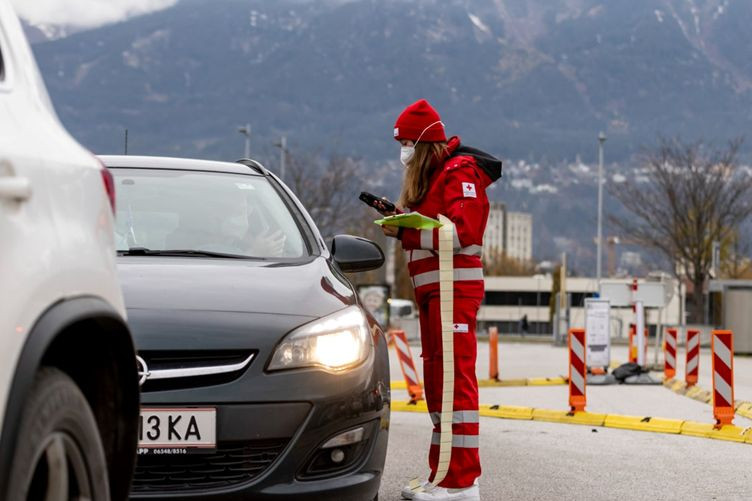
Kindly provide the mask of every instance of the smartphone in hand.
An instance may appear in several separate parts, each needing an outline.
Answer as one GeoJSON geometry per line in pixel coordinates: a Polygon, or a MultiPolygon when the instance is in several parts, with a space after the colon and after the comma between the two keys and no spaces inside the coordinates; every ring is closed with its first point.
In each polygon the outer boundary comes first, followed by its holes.
{"type": "Polygon", "coordinates": [[[370,193],[366,192],[361,192],[359,199],[382,214],[388,213],[392,213],[396,212],[396,208],[395,204],[388,200],[383,198],[378,197],[370,193]]]}

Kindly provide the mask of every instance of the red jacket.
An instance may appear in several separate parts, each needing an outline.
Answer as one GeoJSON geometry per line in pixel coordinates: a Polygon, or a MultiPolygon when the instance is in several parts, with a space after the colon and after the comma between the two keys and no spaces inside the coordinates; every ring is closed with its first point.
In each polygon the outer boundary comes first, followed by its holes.
{"type": "MultiPolygon", "coordinates": [[[[483,238],[489,211],[489,204],[485,189],[501,176],[501,162],[487,154],[471,148],[462,147],[459,138],[455,136],[448,141],[448,155],[439,161],[430,176],[428,192],[420,202],[409,209],[428,217],[435,218],[442,214],[452,220],[455,225],[454,260],[454,281],[455,295],[462,297],[483,297],[484,289],[481,255],[483,238]]],[[[418,301],[426,295],[439,291],[438,229],[424,230],[404,228],[401,234],[402,247],[406,251],[409,271],[418,301]]]]}

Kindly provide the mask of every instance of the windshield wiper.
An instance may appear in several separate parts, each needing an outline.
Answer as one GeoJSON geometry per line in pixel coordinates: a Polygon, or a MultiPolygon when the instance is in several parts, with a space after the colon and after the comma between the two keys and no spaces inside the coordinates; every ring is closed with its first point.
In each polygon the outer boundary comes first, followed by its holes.
{"type": "Polygon", "coordinates": [[[143,247],[131,247],[127,250],[118,250],[118,255],[125,256],[184,256],[228,258],[237,259],[262,259],[248,256],[210,251],[198,250],[185,250],[179,249],[157,250],[150,249],[143,247]]]}

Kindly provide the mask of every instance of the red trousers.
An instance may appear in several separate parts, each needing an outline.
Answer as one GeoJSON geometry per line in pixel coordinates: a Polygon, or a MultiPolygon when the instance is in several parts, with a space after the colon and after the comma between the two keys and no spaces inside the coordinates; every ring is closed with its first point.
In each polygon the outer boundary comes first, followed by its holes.
{"type": "MultiPolygon", "coordinates": [[[[463,298],[454,296],[454,398],[452,431],[453,435],[452,450],[449,469],[445,479],[438,485],[448,488],[462,488],[471,486],[481,472],[478,448],[479,433],[478,400],[478,387],[475,370],[477,351],[477,346],[475,333],[477,314],[482,298],[463,298]]],[[[422,352],[425,392],[428,409],[434,426],[429,455],[429,465],[432,472],[428,480],[433,481],[438,466],[440,431],[440,416],[442,404],[443,380],[443,357],[439,294],[435,293],[419,299],[422,352]]]]}

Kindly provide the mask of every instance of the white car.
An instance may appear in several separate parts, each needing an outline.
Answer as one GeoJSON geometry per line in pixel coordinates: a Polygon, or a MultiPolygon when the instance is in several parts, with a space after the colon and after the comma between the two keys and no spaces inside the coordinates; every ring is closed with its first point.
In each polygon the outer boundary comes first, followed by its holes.
{"type": "Polygon", "coordinates": [[[7,0],[0,1],[0,499],[10,501],[22,499],[127,499],[135,459],[139,397],[134,348],[125,319],[125,308],[115,269],[116,252],[113,240],[114,189],[110,173],[66,132],[56,115],[19,22],[7,0]]]}

